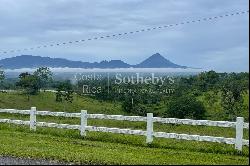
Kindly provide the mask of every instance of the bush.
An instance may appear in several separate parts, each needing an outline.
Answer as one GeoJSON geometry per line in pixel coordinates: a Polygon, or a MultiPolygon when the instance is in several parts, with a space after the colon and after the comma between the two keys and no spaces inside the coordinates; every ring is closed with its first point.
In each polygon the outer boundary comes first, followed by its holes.
{"type": "Polygon", "coordinates": [[[56,101],[59,102],[67,101],[68,103],[72,103],[73,101],[73,87],[71,83],[69,83],[71,82],[67,80],[67,81],[59,83],[58,87],[57,88],[56,97],[56,101]]]}
{"type": "Polygon", "coordinates": [[[146,115],[148,111],[147,112],[147,107],[144,105],[138,102],[136,99],[132,102],[132,98],[125,98],[124,102],[122,104],[122,110],[125,112],[130,113],[135,115],[146,116],[146,115]]]}
{"type": "Polygon", "coordinates": [[[195,119],[204,119],[205,117],[205,112],[206,112],[205,108],[201,102],[196,100],[195,97],[189,96],[182,96],[180,97],[179,97],[170,102],[166,112],[165,115],[165,117],[178,118],[182,119],[186,118],[195,119]]]}

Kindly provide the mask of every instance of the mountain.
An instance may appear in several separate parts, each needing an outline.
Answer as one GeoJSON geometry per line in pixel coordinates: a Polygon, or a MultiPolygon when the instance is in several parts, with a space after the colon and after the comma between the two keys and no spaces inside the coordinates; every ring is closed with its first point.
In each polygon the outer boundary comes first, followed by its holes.
{"type": "Polygon", "coordinates": [[[95,62],[93,63],[77,61],[71,61],[66,59],[58,58],[42,57],[38,56],[26,55],[20,55],[22,56],[11,57],[13,58],[8,58],[0,60],[0,66],[7,69],[11,69],[30,68],[36,68],[44,66],[55,68],[65,67],[72,68],[128,68],[132,66],[121,61],[119,60],[103,61],[99,63],[95,62]]]}
{"type": "Polygon", "coordinates": [[[42,57],[38,56],[24,55],[20,55],[22,56],[11,57],[13,58],[8,58],[0,60],[0,66],[3,66],[3,68],[13,69],[28,68],[35,68],[43,66],[54,67],[81,67],[83,64],[83,62],[77,61],[70,61],[65,59],[59,58],[42,57]]]}
{"type": "Polygon", "coordinates": [[[110,61],[103,61],[98,64],[95,68],[128,68],[132,66],[128,64],[123,62],[124,61],[118,60],[112,60],[110,61]]]}
{"type": "Polygon", "coordinates": [[[74,61],[69,60],[60,58],[56,58],[44,57],[28,55],[23,55],[10,58],[7,58],[0,60],[0,66],[1,66],[6,69],[10,69],[31,68],[36,68],[40,67],[45,66],[53,68],[60,68],[64,67],[73,68],[132,68],[130,67],[139,68],[188,68],[185,66],[181,66],[171,62],[158,53],[153,55],[141,63],[140,63],[136,65],[131,65],[124,62],[120,60],[102,61],[100,63],[96,62],[92,63],[88,62],[74,61]]]}
{"type": "Polygon", "coordinates": [[[185,66],[181,66],[174,63],[163,57],[161,54],[157,53],[153,55],[139,64],[134,67],[139,68],[188,68],[185,66]]]}

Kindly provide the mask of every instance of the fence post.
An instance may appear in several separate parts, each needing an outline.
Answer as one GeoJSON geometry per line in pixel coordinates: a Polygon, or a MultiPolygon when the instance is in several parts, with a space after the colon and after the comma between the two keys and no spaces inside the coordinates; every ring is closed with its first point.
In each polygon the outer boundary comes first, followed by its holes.
{"type": "Polygon", "coordinates": [[[31,107],[30,114],[30,130],[32,131],[36,131],[36,107],[31,107]]]}
{"type": "Polygon", "coordinates": [[[242,117],[237,117],[236,124],[236,136],[235,145],[235,149],[240,150],[238,151],[242,151],[243,141],[242,142],[243,136],[243,132],[244,118],[242,117]]]}
{"type": "Polygon", "coordinates": [[[148,144],[152,143],[153,139],[153,113],[147,113],[147,136],[146,143],[148,144]]]}
{"type": "Polygon", "coordinates": [[[87,120],[87,111],[85,110],[81,110],[81,119],[80,134],[82,136],[86,136],[86,132],[87,120]]]}

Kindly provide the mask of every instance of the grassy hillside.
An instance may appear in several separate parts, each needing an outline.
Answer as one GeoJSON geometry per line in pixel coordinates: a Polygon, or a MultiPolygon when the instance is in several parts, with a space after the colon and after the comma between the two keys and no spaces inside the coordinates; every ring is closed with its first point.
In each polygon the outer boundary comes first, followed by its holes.
{"type": "MultiPolygon", "coordinates": [[[[142,136],[135,136],[104,133],[88,132],[86,138],[81,138],[78,131],[74,131],[61,129],[38,128],[35,133],[29,131],[29,127],[4,124],[0,124],[0,155],[11,155],[25,157],[52,159],[85,164],[248,164],[249,160],[248,156],[249,152],[248,148],[244,147],[242,155],[235,151],[233,145],[222,144],[168,139],[154,139],[153,145],[146,145],[145,140],[146,138],[142,136]]],[[[112,103],[96,101],[87,97],[75,97],[73,104],[56,103],[54,93],[42,93],[37,96],[33,96],[29,102],[23,95],[13,94],[6,94],[0,93],[0,108],[30,109],[31,106],[36,106],[38,110],[78,112],[82,109],[86,109],[90,113],[119,114],[127,114],[122,111],[119,103],[112,103]]],[[[159,131],[181,133],[216,136],[231,137],[235,137],[235,133],[234,129],[198,126],[176,125],[168,125],[154,123],[154,130],[159,131]]],[[[141,122],[125,122],[109,120],[88,120],[88,125],[125,128],[146,130],[146,124],[141,122]]],[[[76,118],[46,117],[38,116],[36,120],[40,121],[73,124],[80,124],[80,119],[76,118]]],[[[11,114],[0,114],[0,118],[8,118],[13,119],[28,120],[30,116],[11,114]]],[[[248,131],[245,131],[244,138],[248,139],[248,131]]]]}
{"type": "Polygon", "coordinates": [[[26,109],[30,109],[30,108],[35,106],[39,110],[49,110],[65,112],[79,112],[84,109],[84,110],[88,110],[89,113],[93,113],[114,114],[124,114],[121,110],[121,106],[119,104],[115,103],[110,103],[97,101],[93,99],[86,97],[79,97],[75,95],[74,98],[73,103],[61,103],[55,102],[56,97],[54,93],[40,93],[39,95],[31,96],[30,101],[28,101],[26,97],[23,95],[15,93],[0,93],[0,108],[7,108],[26,109]]]}

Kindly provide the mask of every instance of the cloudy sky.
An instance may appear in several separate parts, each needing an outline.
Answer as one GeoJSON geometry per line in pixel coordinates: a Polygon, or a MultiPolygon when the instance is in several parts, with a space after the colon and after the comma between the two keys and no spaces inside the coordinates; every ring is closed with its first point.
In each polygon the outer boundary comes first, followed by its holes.
{"type": "MultiPolygon", "coordinates": [[[[22,49],[47,44],[59,43],[84,39],[92,37],[126,32],[165,25],[179,23],[183,21],[195,20],[200,18],[214,16],[241,11],[248,11],[249,0],[125,0],[26,0],[0,0],[0,51],[7,51],[15,49],[22,49]]],[[[135,64],[139,63],[151,55],[158,52],[170,60],[178,64],[206,69],[212,69],[218,71],[248,71],[249,65],[249,14],[227,17],[219,20],[196,23],[158,30],[120,37],[84,42],[56,47],[39,49],[17,53],[0,54],[0,59],[10,57],[21,55],[33,55],[66,58],[72,60],[78,60],[91,62],[104,60],[119,59],[131,64],[135,64]]]]}

